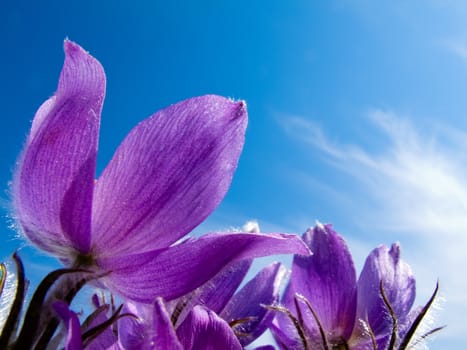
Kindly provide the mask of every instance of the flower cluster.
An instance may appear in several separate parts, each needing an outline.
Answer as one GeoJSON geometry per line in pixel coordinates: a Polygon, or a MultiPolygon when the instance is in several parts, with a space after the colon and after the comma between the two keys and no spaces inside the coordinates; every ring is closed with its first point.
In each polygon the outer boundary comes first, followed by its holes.
{"type": "Polygon", "coordinates": [[[352,258],[344,239],[332,229],[331,225],[317,224],[314,228],[304,232],[303,239],[315,254],[307,257],[296,255],[293,262],[291,277],[280,305],[270,307],[279,312],[271,329],[281,349],[313,350],[342,349],[374,350],[385,349],[406,349],[412,344],[439,330],[439,327],[421,335],[416,339],[414,335],[436,296],[437,288],[425,307],[412,309],[415,297],[415,280],[409,265],[400,259],[400,246],[394,243],[390,248],[383,246],[375,248],[368,256],[358,281],[352,258]]]}
{"type": "MultiPolygon", "coordinates": [[[[404,349],[412,342],[414,334],[432,302],[419,310],[410,311],[415,297],[415,280],[407,264],[399,260],[399,246],[377,248],[370,254],[358,282],[352,259],[343,239],[328,226],[318,225],[301,237],[279,233],[264,234],[254,230],[209,233],[197,238],[185,237],[216,208],[229,188],[244,143],[247,115],[245,103],[211,95],[192,98],[167,107],[139,123],[125,138],[100,176],[95,175],[101,112],[105,93],[105,74],[99,62],[75,43],[66,40],[64,64],[56,93],[41,105],[35,116],[15,173],[12,190],[17,228],[36,246],[60,259],[65,268],[50,272],[37,287],[26,309],[25,300],[27,283],[21,258],[15,252],[16,279],[7,309],[0,311],[6,315],[1,329],[0,349],[198,349],[243,349],[270,328],[281,349],[404,349]],[[268,265],[242,286],[253,259],[274,254],[294,254],[294,263],[285,294],[281,299],[281,285],[287,271],[279,262],[268,265]],[[85,284],[107,292],[110,300],[97,293],[92,297],[92,310],[77,312],[71,302],[85,284]]],[[[1,264],[0,295],[5,299],[6,280],[11,271],[1,264]]],[[[270,344],[260,349],[274,349],[270,344]]]]}

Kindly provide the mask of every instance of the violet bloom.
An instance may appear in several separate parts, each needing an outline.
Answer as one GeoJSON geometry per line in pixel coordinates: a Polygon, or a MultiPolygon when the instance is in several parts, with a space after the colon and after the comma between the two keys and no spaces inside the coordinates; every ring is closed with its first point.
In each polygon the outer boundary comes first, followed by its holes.
{"type": "Polygon", "coordinates": [[[128,342],[128,337],[124,332],[132,332],[136,330],[141,330],[140,327],[128,328],[131,324],[127,323],[119,327],[119,335],[124,336],[118,343],[119,349],[132,350],[164,350],[168,349],[177,350],[195,350],[199,349],[210,350],[224,349],[235,350],[241,350],[242,346],[229,324],[213,311],[203,306],[197,305],[190,311],[182,324],[176,330],[173,325],[169,314],[162,299],[158,298],[154,305],[151,317],[151,333],[145,333],[144,342],[132,343],[128,342]]]}
{"type": "MultiPolygon", "coordinates": [[[[279,300],[279,294],[281,285],[287,270],[279,263],[273,263],[263,269],[239,290],[235,293],[246,272],[246,263],[240,263],[230,269],[227,269],[192,294],[186,303],[176,323],[180,325],[177,332],[181,333],[183,326],[189,318],[189,314],[184,320],[183,311],[190,310],[190,305],[198,304],[206,307],[213,311],[230,326],[242,348],[250,344],[263,334],[270,325],[275,313],[263,306],[275,303],[279,300]],[[220,282],[221,277],[227,282],[220,282]]],[[[179,303],[174,312],[180,312],[179,303]]]]}
{"type": "MultiPolygon", "coordinates": [[[[117,311],[110,315],[111,307],[93,296],[93,302],[96,309],[88,318],[89,322],[85,322],[81,326],[77,315],[63,302],[54,302],[54,309],[62,320],[67,332],[65,343],[67,350],[95,349],[142,350],[167,350],[223,349],[240,350],[253,341],[267,329],[274,313],[261,305],[278,302],[280,284],[285,274],[285,269],[278,263],[274,263],[262,270],[238,292],[233,294],[243,279],[250,265],[249,261],[243,261],[224,269],[206,284],[187,295],[175,301],[176,308],[172,308],[160,298],[151,305],[128,302],[122,312],[117,311]],[[112,330],[109,326],[111,318],[118,318],[118,328],[114,325],[112,330]]],[[[271,347],[262,347],[262,349],[271,349],[271,347]]]]}
{"type": "Polygon", "coordinates": [[[19,160],[13,186],[14,203],[18,225],[27,237],[40,248],[60,258],[66,265],[94,270],[106,275],[99,281],[112,290],[132,300],[149,303],[158,295],[170,300],[187,293],[205,282],[225,266],[238,260],[279,253],[309,254],[308,250],[296,236],[243,233],[211,234],[198,238],[176,243],[198,225],[216,208],[228,189],[243,146],[247,117],[245,104],[214,95],[191,98],[160,111],[138,124],[123,141],[102,174],[95,180],[96,162],[101,111],[105,93],[105,74],[99,62],[74,43],[66,40],[64,45],[66,57],[59,81],[57,92],[40,107],[35,116],[22,155],[19,160]]]}
{"type": "Polygon", "coordinates": [[[303,239],[313,252],[313,256],[305,257],[295,256],[290,280],[282,302],[283,306],[272,306],[278,313],[272,330],[277,341],[282,349],[307,350],[350,349],[367,350],[403,349],[421,320],[421,312],[410,312],[415,296],[415,280],[408,264],[401,260],[399,245],[393,244],[391,248],[381,246],[373,250],[367,258],[365,265],[358,281],[352,257],[343,238],[334,231],[331,225],[318,225],[303,235],[303,239]]]}
{"type": "Polygon", "coordinates": [[[48,349],[83,350],[81,349],[92,350],[122,350],[118,344],[117,339],[112,328],[112,324],[119,317],[131,317],[131,315],[119,314],[120,309],[112,316],[107,315],[110,308],[110,305],[103,305],[98,309],[87,317],[85,321],[81,324],[77,314],[71,310],[67,303],[60,301],[55,301],[52,306],[55,312],[62,322],[64,327],[64,333],[62,330],[63,337],[59,336],[55,337],[56,343],[48,346],[48,349]]]}
{"type": "Polygon", "coordinates": [[[61,301],[57,301],[53,306],[55,311],[63,321],[66,331],[65,343],[64,346],[65,350],[79,350],[83,349],[82,336],[81,328],[79,319],[76,313],[69,309],[69,305],[61,301]]]}
{"type": "Polygon", "coordinates": [[[274,313],[263,306],[278,302],[280,286],[286,271],[280,263],[274,263],[263,269],[239,291],[235,293],[246,274],[250,265],[250,261],[244,261],[228,267],[224,269],[208,282],[191,293],[168,303],[164,303],[160,300],[153,306],[130,303],[123,309],[123,313],[136,314],[138,318],[124,318],[120,320],[118,330],[119,342],[123,348],[128,350],[161,349],[171,348],[161,338],[161,334],[172,335],[167,341],[178,342],[183,345],[182,349],[205,349],[211,346],[215,349],[240,349],[254,341],[270,326],[274,313]],[[161,324],[165,324],[164,318],[171,320],[166,326],[165,332],[161,332],[158,328],[161,324]],[[231,347],[225,347],[225,341],[231,342],[231,347]]]}

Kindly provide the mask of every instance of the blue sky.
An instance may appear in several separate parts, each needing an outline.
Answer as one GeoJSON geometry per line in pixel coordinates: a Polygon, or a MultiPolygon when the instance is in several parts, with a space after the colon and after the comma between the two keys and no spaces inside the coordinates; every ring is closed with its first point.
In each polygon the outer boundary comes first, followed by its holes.
{"type": "MultiPolygon", "coordinates": [[[[436,314],[436,323],[449,325],[430,345],[432,349],[454,348],[464,343],[464,316],[467,312],[467,280],[461,276],[467,261],[467,98],[467,5],[457,1],[424,0],[404,1],[331,0],[327,1],[177,1],[24,1],[4,1],[0,15],[0,103],[2,110],[0,133],[0,174],[3,233],[0,257],[6,257],[16,248],[24,245],[10,228],[8,183],[34,113],[41,103],[54,92],[63,60],[62,42],[66,36],[77,42],[102,62],[107,74],[107,96],[103,110],[98,169],[103,168],[126,133],[139,121],[161,108],[191,96],[214,93],[248,101],[250,119],[244,151],[230,191],[220,207],[199,230],[216,230],[242,225],[246,220],[257,219],[264,231],[302,232],[317,220],[332,223],[348,240],[360,267],[367,253],[376,245],[401,241],[404,259],[412,265],[418,280],[419,304],[427,299],[439,277],[443,299],[436,314]]],[[[52,262],[30,249],[23,250],[31,272],[41,275],[52,262]]]]}

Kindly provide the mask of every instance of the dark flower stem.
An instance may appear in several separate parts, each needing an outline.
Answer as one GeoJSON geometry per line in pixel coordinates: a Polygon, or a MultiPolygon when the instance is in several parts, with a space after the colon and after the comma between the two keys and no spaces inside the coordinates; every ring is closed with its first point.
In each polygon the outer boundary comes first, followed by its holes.
{"type": "Polygon", "coordinates": [[[384,290],[383,282],[381,279],[380,284],[380,292],[384,302],[388,310],[392,320],[393,325],[392,330],[390,341],[388,348],[388,350],[392,350],[395,349],[395,344],[397,339],[398,325],[398,321],[395,313],[393,308],[388,299],[384,290]]]}
{"type": "MultiPolygon", "coordinates": [[[[299,294],[295,294],[295,298],[297,298],[304,302],[312,314],[318,326],[322,340],[322,342],[324,349],[329,349],[328,341],[322,325],[318,316],[316,312],[313,308],[310,302],[303,296],[299,294]]],[[[297,309],[299,308],[298,303],[297,301],[296,305],[297,309]]]]}
{"type": "Polygon", "coordinates": [[[298,319],[286,308],[279,305],[264,305],[266,308],[274,311],[278,311],[284,313],[292,322],[295,327],[300,338],[303,346],[303,349],[307,350],[309,349],[304,330],[298,319]]]}
{"type": "Polygon", "coordinates": [[[373,331],[367,322],[366,324],[368,328],[368,333],[370,338],[372,342],[373,350],[377,350],[377,344],[375,336],[373,331]]]}
{"type": "Polygon", "coordinates": [[[128,313],[123,314],[119,315],[124,305],[120,305],[120,306],[114,313],[111,317],[104,322],[90,329],[82,334],[83,349],[87,347],[91,342],[108,328],[121,318],[126,317],[131,317],[138,318],[134,314],[128,313]]]}
{"type": "Polygon", "coordinates": [[[81,326],[81,330],[86,330],[90,329],[90,326],[94,320],[98,317],[103,313],[107,313],[110,307],[108,304],[103,304],[105,305],[102,305],[96,309],[89,315],[86,318],[83,322],[81,326]]]}
{"type": "MultiPolygon", "coordinates": [[[[53,317],[48,323],[46,327],[42,333],[33,350],[45,350],[50,341],[58,326],[60,321],[57,317],[53,317]]],[[[64,301],[68,304],[72,303],[71,302],[82,287],[93,278],[92,276],[90,277],[81,279],[70,289],[65,297],[64,301]]]]}
{"type": "MultiPolygon", "coordinates": [[[[400,345],[399,350],[405,350],[408,346],[414,335],[417,329],[426,315],[428,311],[432,305],[437,295],[439,288],[439,282],[437,282],[435,289],[432,295],[427,303],[422,309],[415,319],[406,335],[400,345]]],[[[427,338],[426,337],[445,327],[439,327],[425,334],[423,337],[427,338]]]]}
{"type": "Polygon", "coordinates": [[[183,310],[186,306],[192,297],[191,295],[187,298],[181,298],[176,305],[173,312],[171,316],[171,323],[175,326],[177,325],[177,321],[183,310]]]}
{"type": "Polygon", "coordinates": [[[24,322],[19,335],[12,349],[17,350],[31,349],[36,339],[36,335],[42,312],[43,312],[43,306],[45,298],[49,290],[56,281],[62,276],[66,274],[80,272],[87,272],[86,270],[78,269],[58,269],[48,274],[39,285],[32,298],[24,318],[24,322]]]}

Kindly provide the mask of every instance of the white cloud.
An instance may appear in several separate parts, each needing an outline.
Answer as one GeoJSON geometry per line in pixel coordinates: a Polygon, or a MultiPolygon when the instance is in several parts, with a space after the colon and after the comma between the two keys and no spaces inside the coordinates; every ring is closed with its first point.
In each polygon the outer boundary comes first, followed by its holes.
{"type": "Polygon", "coordinates": [[[467,47],[463,42],[452,40],[448,40],[443,43],[446,48],[451,52],[460,58],[464,61],[467,61],[467,47]]]}
{"type": "MultiPolygon", "coordinates": [[[[448,328],[439,337],[440,341],[447,337],[462,337],[464,324],[463,315],[467,313],[467,283],[463,269],[467,264],[467,171],[466,161],[467,147],[465,133],[445,126],[434,125],[427,131],[415,126],[407,119],[388,111],[373,110],[368,113],[373,128],[385,137],[384,147],[379,141],[377,148],[332,142],[318,125],[304,118],[288,116],[283,125],[287,132],[313,146],[313,152],[319,151],[323,158],[342,173],[349,175],[349,180],[360,184],[358,193],[359,203],[347,208],[347,221],[361,220],[356,226],[367,232],[378,232],[386,240],[404,235],[404,257],[414,267],[419,283],[420,294],[425,300],[432,291],[436,278],[440,277],[442,292],[446,300],[439,317],[440,322],[448,324],[448,328]]],[[[326,184],[333,186],[344,196],[355,197],[355,188],[346,183],[326,184]]],[[[350,245],[358,247],[366,246],[368,242],[357,242],[354,237],[350,245]]]]}
{"type": "MultiPolygon", "coordinates": [[[[317,148],[327,156],[327,160],[342,171],[347,173],[365,185],[366,194],[377,200],[381,212],[375,218],[379,225],[385,225],[384,229],[409,231],[416,234],[423,231],[423,236],[432,235],[438,237],[438,232],[457,237],[456,228],[467,228],[467,177],[463,173],[463,165],[456,157],[456,152],[444,149],[433,136],[420,136],[409,122],[390,113],[374,110],[369,115],[371,120],[388,137],[389,143],[388,147],[377,153],[354,145],[343,145],[331,143],[316,125],[295,117],[288,119],[288,130],[301,130],[293,134],[317,148]]],[[[467,146],[460,145],[467,150],[467,146]]]]}

